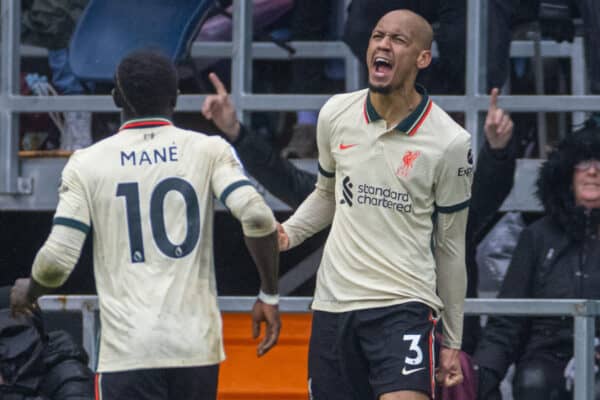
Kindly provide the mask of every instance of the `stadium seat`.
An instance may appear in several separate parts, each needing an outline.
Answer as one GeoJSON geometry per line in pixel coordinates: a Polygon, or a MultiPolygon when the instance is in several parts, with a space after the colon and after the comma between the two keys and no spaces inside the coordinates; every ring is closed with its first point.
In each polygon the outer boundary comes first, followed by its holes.
{"type": "Polygon", "coordinates": [[[146,0],[142,2],[135,0],[108,1],[104,0],[91,0],[80,17],[71,41],[69,51],[70,62],[73,73],[83,81],[112,82],[116,67],[121,59],[132,51],[143,48],[154,48],[163,52],[176,62],[185,58],[190,44],[216,1],[212,0],[146,0]]]}
{"type": "Polygon", "coordinates": [[[281,313],[282,328],[278,343],[270,352],[258,359],[256,355],[256,346],[258,342],[251,338],[251,316],[246,313],[223,313],[223,327],[225,351],[227,358],[220,368],[218,395],[218,400],[304,400],[308,398],[307,370],[308,360],[308,348],[311,326],[312,313],[281,313]]]}

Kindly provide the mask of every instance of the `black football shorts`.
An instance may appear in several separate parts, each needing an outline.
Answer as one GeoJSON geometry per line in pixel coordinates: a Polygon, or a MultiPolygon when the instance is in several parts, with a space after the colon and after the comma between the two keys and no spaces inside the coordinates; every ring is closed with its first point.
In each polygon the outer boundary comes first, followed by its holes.
{"type": "Polygon", "coordinates": [[[411,302],[398,305],[339,313],[333,313],[318,311],[314,312],[309,354],[309,389],[313,400],[331,399],[376,399],[383,394],[398,391],[416,391],[424,393],[433,398],[435,390],[434,371],[434,338],[435,322],[432,311],[427,305],[417,302],[411,302]]]}
{"type": "Polygon", "coordinates": [[[100,373],[95,376],[95,400],[163,400],[178,399],[201,400],[216,400],[219,364],[207,366],[180,368],[162,368],[100,373]]]}

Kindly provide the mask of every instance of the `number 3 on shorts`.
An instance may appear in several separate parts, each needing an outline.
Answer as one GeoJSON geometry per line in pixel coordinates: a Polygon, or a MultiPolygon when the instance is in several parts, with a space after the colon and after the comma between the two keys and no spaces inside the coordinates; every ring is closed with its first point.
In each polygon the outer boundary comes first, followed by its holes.
{"type": "Polygon", "coordinates": [[[406,357],[405,358],[405,363],[409,365],[418,365],[422,363],[423,359],[423,354],[421,349],[419,345],[421,338],[421,334],[403,334],[403,340],[410,342],[409,351],[409,356],[406,357]],[[414,357],[409,357],[413,354],[414,352],[414,357]]]}

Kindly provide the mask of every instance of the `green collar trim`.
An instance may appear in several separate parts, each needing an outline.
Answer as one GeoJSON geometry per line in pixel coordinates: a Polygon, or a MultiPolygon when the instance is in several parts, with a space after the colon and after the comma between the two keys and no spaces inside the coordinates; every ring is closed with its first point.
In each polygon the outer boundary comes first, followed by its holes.
{"type": "MultiPolygon", "coordinates": [[[[414,135],[423,122],[430,111],[432,106],[432,102],[426,90],[423,86],[417,84],[415,87],[418,93],[422,95],[422,99],[414,111],[398,124],[394,129],[410,136],[414,135]]],[[[364,109],[364,114],[367,124],[381,119],[383,118],[378,114],[370,100],[370,92],[367,93],[364,109]]]]}

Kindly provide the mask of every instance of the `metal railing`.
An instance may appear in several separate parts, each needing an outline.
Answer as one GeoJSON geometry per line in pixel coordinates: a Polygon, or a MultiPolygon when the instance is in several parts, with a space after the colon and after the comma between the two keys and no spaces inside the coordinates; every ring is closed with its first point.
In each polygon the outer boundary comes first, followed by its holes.
{"type": "MultiPolygon", "coordinates": [[[[570,299],[467,299],[465,303],[465,314],[470,315],[546,316],[566,316],[574,318],[574,352],[576,372],[574,390],[574,400],[592,400],[594,396],[594,352],[595,318],[600,316],[600,300],[570,299]]],[[[98,325],[97,321],[98,301],[96,296],[45,296],[39,299],[39,303],[43,311],[81,311],[82,317],[83,345],[90,358],[90,365],[93,369],[97,360],[97,339],[98,325]]],[[[222,312],[249,312],[256,298],[250,297],[233,297],[221,296],[219,300],[219,306],[222,312]]],[[[311,297],[282,297],[280,303],[280,311],[291,313],[305,313],[310,312],[311,297]]]]}
{"type": "MultiPolygon", "coordinates": [[[[112,112],[117,111],[110,96],[59,96],[55,98],[43,98],[19,95],[20,51],[20,0],[1,1],[2,31],[2,41],[0,55],[0,196],[13,202],[26,197],[55,196],[55,193],[41,192],[34,182],[22,175],[23,166],[18,157],[18,114],[26,112],[71,111],[81,110],[85,111],[112,112]]],[[[195,44],[192,49],[192,56],[229,56],[232,60],[232,96],[243,120],[246,111],[272,111],[318,109],[328,99],[329,95],[269,94],[255,94],[251,92],[251,59],[260,57],[277,59],[288,58],[289,54],[268,43],[252,43],[252,1],[233,0],[233,43],[195,44]]],[[[434,100],[447,111],[464,112],[466,129],[473,134],[473,149],[479,148],[483,112],[487,110],[489,98],[484,92],[486,72],[485,65],[487,0],[468,0],[467,30],[466,91],[465,96],[434,96],[434,100]]],[[[578,37],[574,45],[542,42],[542,56],[570,57],[573,68],[572,95],[546,96],[503,96],[500,100],[500,106],[511,111],[560,111],[565,112],[596,111],[600,102],[600,96],[584,96],[585,88],[584,60],[582,46],[578,37]]],[[[346,60],[347,88],[352,90],[358,86],[358,61],[353,58],[345,45],[339,42],[307,42],[303,44],[294,42],[297,52],[296,57],[324,57],[335,58],[339,56],[346,60]]],[[[197,112],[205,95],[181,95],[178,101],[177,111],[197,112]]],[[[533,44],[526,42],[512,42],[511,51],[513,56],[532,56],[533,44]]],[[[576,120],[580,122],[583,117],[580,113],[576,120]]]]}

